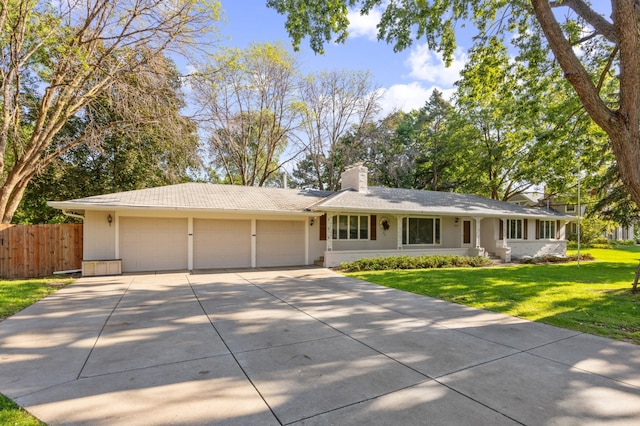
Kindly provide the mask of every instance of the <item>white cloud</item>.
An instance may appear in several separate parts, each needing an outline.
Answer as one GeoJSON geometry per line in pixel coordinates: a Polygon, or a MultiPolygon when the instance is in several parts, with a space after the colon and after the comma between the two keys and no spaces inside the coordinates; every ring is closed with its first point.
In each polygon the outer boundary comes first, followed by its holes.
{"type": "Polygon", "coordinates": [[[468,59],[466,53],[459,49],[455,51],[452,63],[449,67],[446,67],[442,58],[442,54],[431,51],[425,43],[414,48],[410,51],[409,56],[405,63],[410,69],[409,76],[413,78],[443,87],[450,88],[460,77],[460,72],[464,67],[468,59]]]}
{"type": "Polygon", "coordinates": [[[361,15],[358,10],[350,10],[348,14],[348,19],[350,23],[348,28],[349,36],[352,37],[364,37],[370,40],[377,40],[377,33],[378,31],[376,27],[381,18],[381,14],[380,10],[374,9],[367,15],[361,15]]]}
{"type": "Polygon", "coordinates": [[[409,84],[396,84],[387,89],[381,89],[383,93],[381,100],[382,109],[380,113],[380,117],[384,117],[392,112],[399,110],[408,112],[414,109],[418,109],[422,107],[431,95],[433,90],[437,89],[442,92],[445,99],[450,99],[454,91],[454,88],[442,88],[434,86],[426,87],[422,86],[419,82],[413,82],[409,84]]]}
{"type": "MultiPolygon", "coordinates": [[[[191,95],[193,92],[193,87],[191,83],[191,79],[188,77],[182,79],[182,87],[183,92],[187,95],[191,95]]],[[[198,68],[192,64],[188,63],[183,66],[181,71],[184,75],[189,76],[198,72],[199,72],[198,68]]]]}

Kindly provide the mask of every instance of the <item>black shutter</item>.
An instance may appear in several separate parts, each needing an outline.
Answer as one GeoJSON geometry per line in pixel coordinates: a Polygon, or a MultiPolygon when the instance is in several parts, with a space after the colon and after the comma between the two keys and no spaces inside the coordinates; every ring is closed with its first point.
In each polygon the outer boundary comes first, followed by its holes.
{"type": "Polygon", "coordinates": [[[376,215],[371,215],[370,218],[370,240],[376,240],[377,236],[377,226],[376,228],[377,223],[377,219],[376,215]]]}
{"type": "Polygon", "coordinates": [[[327,239],[327,216],[328,215],[324,214],[320,217],[320,229],[319,233],[320,235],[319,239],[322,241],[327,239]]]}

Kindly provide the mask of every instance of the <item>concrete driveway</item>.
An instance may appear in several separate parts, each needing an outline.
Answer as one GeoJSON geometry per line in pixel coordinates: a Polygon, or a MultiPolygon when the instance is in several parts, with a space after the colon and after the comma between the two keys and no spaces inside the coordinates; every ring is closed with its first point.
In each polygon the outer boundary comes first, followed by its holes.
{"type": "Polygon", "coordinates": [[[520,425],[640,424],[640,347],[418,296],[344,277],[322,268],[290,270],[266,270],[189,275],[185,273],[94,278],[85,278],[0,323],[0,390],[47,424],[135,425],[215,424],[234,425],[378,425],[520,425]]]}

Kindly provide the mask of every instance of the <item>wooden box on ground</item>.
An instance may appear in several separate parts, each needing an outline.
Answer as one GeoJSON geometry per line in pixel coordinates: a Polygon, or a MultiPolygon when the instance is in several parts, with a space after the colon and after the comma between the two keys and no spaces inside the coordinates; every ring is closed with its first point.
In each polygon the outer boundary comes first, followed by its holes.
{"type": "Polygon", "coordinates": [[[82,261],[82,276],[95,276],[118,275],[122,274],[121,263],[121,259],[116,259],[112,260],[98,260],[82,261]]]}

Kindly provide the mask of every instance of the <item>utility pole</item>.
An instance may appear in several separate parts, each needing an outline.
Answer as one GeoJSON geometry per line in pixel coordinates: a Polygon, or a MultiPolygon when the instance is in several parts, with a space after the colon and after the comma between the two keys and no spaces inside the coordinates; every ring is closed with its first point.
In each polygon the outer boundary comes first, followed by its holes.
{"type": "Polygon", "coordinates": [[[578,214],[577,229],[577,263],[578,269],[580,266],[580,246],[581,230],[580,226],[581,212],[581,160],[581,148],[578,151],[578,159],[577,163],[578,167],[577,184],[578,195],[577,196],[577,210],[578,214]]]}

